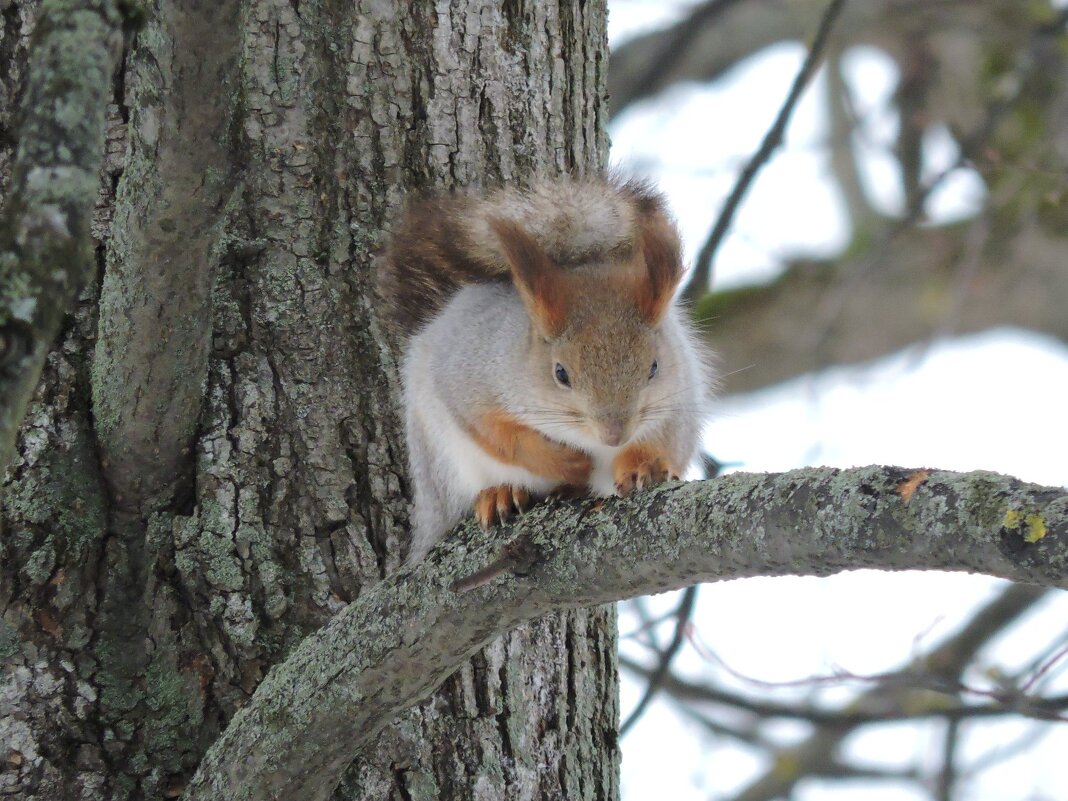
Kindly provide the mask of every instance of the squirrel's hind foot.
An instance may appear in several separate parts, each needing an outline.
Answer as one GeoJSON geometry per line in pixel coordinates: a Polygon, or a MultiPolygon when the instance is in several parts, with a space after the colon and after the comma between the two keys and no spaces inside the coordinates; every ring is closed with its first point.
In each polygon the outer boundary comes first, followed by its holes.
{"type": "Polygon", "coordinates": [[[482,527],[487,529],[498,523],[505,523],[514,516],[523,512],[529,507],[531,500],[529,492],[525,488],[508,485],[498,485],[482,490],[477,497],[474,504],[475,515],[482,527]]]}

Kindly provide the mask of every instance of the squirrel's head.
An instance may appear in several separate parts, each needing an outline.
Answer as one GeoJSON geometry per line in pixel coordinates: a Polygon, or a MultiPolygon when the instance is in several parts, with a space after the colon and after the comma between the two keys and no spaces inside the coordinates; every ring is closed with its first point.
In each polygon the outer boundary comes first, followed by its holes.
{"type": "Polygon", "coordinates": [[[538,428],[563,441],[580,446],[621,446],[645,424],[671,412],[676,358],[665,345],[662,325],[682,273],[679,238],[668,218],[657,213],[640,219],[634,248],[627,252],[577,267],[558,267],[523,229],[509,221],[495,219],[490,222],[499,239],[515,285],[532,322],[528,364],[535,384],[530,413],[538,428]]]}

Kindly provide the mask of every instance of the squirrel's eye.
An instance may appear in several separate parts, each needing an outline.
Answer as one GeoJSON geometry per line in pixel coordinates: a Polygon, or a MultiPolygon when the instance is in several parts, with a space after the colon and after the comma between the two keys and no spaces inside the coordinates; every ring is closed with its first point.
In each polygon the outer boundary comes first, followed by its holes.
{"type": "Polygon", "coordinates": [[[554,377],[559,384],[565,387],[571,387],[570,378],[565,368],[560,364],[556,362],[554,370],[554,377]]]}
{"type": "Polygon", "coordinates": [[[648,377],[650,381],[657,375],[658,369],[658,364],[655,359],[652,363],[648,377]]]}

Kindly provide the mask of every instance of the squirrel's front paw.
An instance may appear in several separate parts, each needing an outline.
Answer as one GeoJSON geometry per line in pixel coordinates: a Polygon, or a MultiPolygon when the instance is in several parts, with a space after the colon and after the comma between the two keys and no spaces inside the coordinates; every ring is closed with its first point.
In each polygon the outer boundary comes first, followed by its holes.
{"type": "Polygon", "coordinates": [[[679,471],[668,461],[667,457],[644,446],[638,445],[619,453],[613,463],[613,474],[617,495],[624,496],[635,490],[639,490],[654,486],[667,480],[679,480],[679,471]]]}
{"type": "Polygon", "coordinates": [[[524,512],[528,508],[530,497],[528,491],[522,488],[509,485],[498,485],[481,490],[474,503],[475,516],[483,528],[489,528],[497,523],[504,523],[515,514],[524,512]]]}

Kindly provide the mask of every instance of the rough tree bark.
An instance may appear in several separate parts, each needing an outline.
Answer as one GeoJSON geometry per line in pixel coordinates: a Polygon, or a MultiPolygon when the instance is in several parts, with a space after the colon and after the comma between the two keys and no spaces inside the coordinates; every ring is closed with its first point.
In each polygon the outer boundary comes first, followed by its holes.
{"type": "MultiPolygon", "coordinates": [[[[25,800],[257,796],[300,787],[309,799],[612,799],[617,797],[615,628],[612,610],[570,611],[574,606],[720,576],[871,565],[981,569],[1064,586],[1064,493],[982,476],[925,475],[926,483],[892,471],[733,479],[717,484],[665,487],[638,500],[540,510],[524,523],[538,552],[548,555],[530,578],[460,595],[443,583],[490,560],[507,532],[473,538],[470,530],[413,572],[396,573],[407,513],[403,450],[396,414],[395,355],[376,323],[369,287],[381,233],[405,191],[432,186],[521,179],[533,172],[585,171],[603,161],[604,3],[459,0],[428,5],[354,0],[181,2],[118,3],[135,23],[105,109],[62,105],[57,115],[107,114],[95,233],[98,275],[78,300],[46,362],[2,493],[0,793],[25,800]],[[359,694],[363,659],[405,680],[378,684],[370,703],[359,694]],[[421,674],[405,658],[413,634],[433,652],[421,674]],[[329,657],[322,670],[299,669],[323,644],[329,657]],[[318,746],[318,756],[299,765],[291,757],[318,746]],[[496,634],[530,621],[463,661],[496,634]],[[393,718],[444,681],[438,694],[393,718]],[[433,617],[442,609],[465,612],[451,620],[433,617]],[[188,782],[214,744],[194,787],[188,782]]],[[[0,1],[0,186],[10,195],[18,102],[25,98],[37,13],[79,10],[76,0],[0,1]]]]}
{"type": "MultiPolygon", "coordinates": [[[[587,171],[604,162],[604,3],[460,2],[429,4],[268,0],[201,2],[154,1],[123,6],[140,14],[116,75],[92,75],[104,97],[89,110],[71,104],[68,114],[109,114],[96,224],[98,277],[81,297],[50,356],[21,431],[16,459],[4,488],[1,655],[4,659],[0,791],[29,800],[177,798],[208,748],[275,662],[396,566],[407,516],[403,443],[396,413],[395,357],[374,318],[370,279],[382,232],[406,190],[522,179],[534,172],[587,171]]],[[[459,671],[437,695],[387,729],[343,777],[335,798],[614,798],[617,794],[615,619],[611,608],[553,614],[496,641],[459,671]]],[[[0,187],[8,190],[20,98],[25,97],[38,2],[1,2],[0,187]]],[[[44,9],[79,8],[79,3],[46,0],[44,9]]],[[[88,34],[68,46],[88,47],[88,34]]]]}
{"type": "Polygon", "coordinates": [[[335,777],[361,745],[397,714],[436,687],[467,655],[504,630],[549,611],[675,589],[692,583],[760,575],[825,575],[852,568],[968,570],[1062,588],[1068,585],[1068,490],[1030,485],[988,472],[958,474],[871,467],[844,471],[824,467],[776,475],[735,474],[717,480],[661,487],[627,500],[594,500],[558,510],[544,504],[508,530],[484,534],[473,524],[415,568],[393,575],[360,598],[297,648],[268,678],[207,755],[190,789],[190,801],[227,797],[248,801],[327,798],[335,777]]]}

